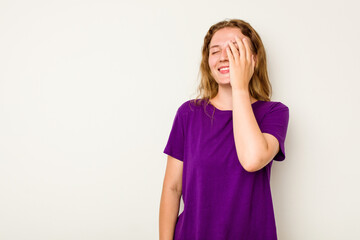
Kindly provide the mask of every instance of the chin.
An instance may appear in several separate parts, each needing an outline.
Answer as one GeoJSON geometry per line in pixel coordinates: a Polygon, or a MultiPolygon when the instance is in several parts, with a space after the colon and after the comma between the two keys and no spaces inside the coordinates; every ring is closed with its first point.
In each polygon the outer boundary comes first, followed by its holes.
{"type": "Polygon", "coordinates": [[[221,85],[230,84],[230,79],[221,79],[216,82],[219,84],[223,84],[221,85]]]}

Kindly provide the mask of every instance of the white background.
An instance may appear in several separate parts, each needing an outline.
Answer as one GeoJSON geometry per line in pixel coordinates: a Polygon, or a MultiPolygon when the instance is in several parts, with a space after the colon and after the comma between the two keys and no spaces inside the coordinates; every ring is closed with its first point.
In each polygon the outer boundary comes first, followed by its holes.
{"type": "Polygon", "coordinates": [[[158,222],[160,198],[167,157],[163,152],[177,108],[185,101],[195,97],[203,38],[211,25],[227,18],[238,18],[249,22],[261,36],[267,52],[269,74],[273,89],[272,101],[281,101],[290,108],[290,117],[284,162],[273,162],[271,183],[278,234],[280,240],[360,239],[359,146],[359,102],[360,33],[357,1],[207,1],[84,1],[2,1],[0,5],[0,240],[115,239],[158,239],[158,222]]]}

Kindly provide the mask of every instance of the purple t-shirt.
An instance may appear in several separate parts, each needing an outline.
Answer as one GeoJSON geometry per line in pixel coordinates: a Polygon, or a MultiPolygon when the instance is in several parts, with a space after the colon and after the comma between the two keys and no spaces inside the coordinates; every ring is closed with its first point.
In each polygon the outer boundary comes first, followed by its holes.
{"type": "MultiPolygon", "coordinates": [[[[184,209],[177,219],[174,236],[174,240],[277,240],[277,234],[270,185],[270,177],[272,161],[262,169],[254,172],[247,172],[242,166],[237,157],[233,133],[232,110],[219,110],[210,104],[206,105],[204,101],[198,106],[194,104],[192,100],[188,100],[179,107],[175,116],[167,144],[163,152],[183,162],[182,194],[184,205],[184,209]]],[[[271,134],[279,140],[280,150],[273,159],[280,161],[285,160],[285,148],[284,144],[289,120],[289,108],[281,102],[263,101],[258,101],[251,104],[253,111],[261,132],[271,134]]]]}

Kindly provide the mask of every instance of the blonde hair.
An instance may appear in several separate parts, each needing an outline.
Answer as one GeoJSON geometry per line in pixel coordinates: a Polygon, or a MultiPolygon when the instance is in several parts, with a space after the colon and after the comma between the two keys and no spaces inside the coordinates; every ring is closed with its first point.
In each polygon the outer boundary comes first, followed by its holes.
{"type": "Polygon", "coordinates": [[[214,34],[219,30],[223,28],[237,28],[241,30],[242,34],[250,38],[252,44],[251,48],[256,55],[257,59],[253,75],[249,83],[249,92],[252,97],[258,100],[266,101],[270,101],[272,93],[272,88],[268,76],[265,49],[261,39],[257,32],[253,29],[249,23],[239,19],[229,19],[216,23],[210,27],[204,39],[202,50],[202,58],[200,66],[199,73],[201,75],[199,87],[197,88],[198,94],[193,102],[198,105],[199,101],[205,101],[204,109],[208,103],[210,99],[216,96],[218,92],[218,84],[213,77],[208,63],[209,57],[209,44],[214,34]]]}

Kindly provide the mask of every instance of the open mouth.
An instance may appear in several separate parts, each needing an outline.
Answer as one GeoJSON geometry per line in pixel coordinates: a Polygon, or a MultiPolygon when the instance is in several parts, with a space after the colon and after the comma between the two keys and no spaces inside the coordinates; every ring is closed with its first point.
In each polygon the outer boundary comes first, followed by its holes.
{"type": "Polygon", "coordinates": [[[222,67],[218,69],[219,72],[223,74],[229,73],[229,68],[227,65],[226,67],[222,67]]]}

